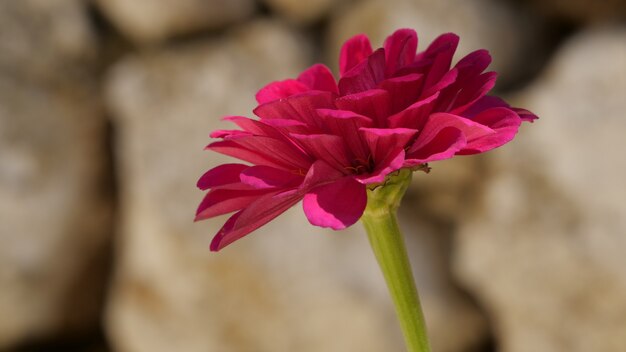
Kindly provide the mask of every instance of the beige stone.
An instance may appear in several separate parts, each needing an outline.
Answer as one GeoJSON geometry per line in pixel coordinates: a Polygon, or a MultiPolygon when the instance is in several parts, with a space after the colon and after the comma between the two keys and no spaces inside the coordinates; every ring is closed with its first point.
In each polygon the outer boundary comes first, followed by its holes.
{"type": "Polygon", "coordinates": [[[302,24],[309,24],[321,18],[327,14],[330,9],[338,4],[348,2],[345,0],[338,1],[328,0],[311,0],[307,1],[291,0],[263,0],[267,5],[281,16],[295,23],[302,24]]]}
{"type": "Polygon", "coordinates": [[[459,231],[455,267],[460,277],[490,312],[499,344],[504,352],[531,351],[621,351],[626,344],[626,272],[623,265],[626,248],[626,188],[622,187],[626,174],[623,135],[626,125],[623,115],[626,105],[623,94],[626,89],[626,29],[622,28],[587,30],[570,40],[560,49],[542,78],[514,99],[542,116],[534,125],[526,125],[513,143],[491,154],[493,165],[484,186],[484,191],[472,213],[459,231]]]}
{"type": "Polygon", "coordinates": [[[162,0],[97,0],[96,3],[103,12],[122,33],[137,43],[146,44],[155,43],[175,36],[189,34],[202,30],[215,29],[223,27],[228,24],[239,21],[247,17],[254,11],[255,5],[253,0],[178,0],[174,1],[162,0]]]}

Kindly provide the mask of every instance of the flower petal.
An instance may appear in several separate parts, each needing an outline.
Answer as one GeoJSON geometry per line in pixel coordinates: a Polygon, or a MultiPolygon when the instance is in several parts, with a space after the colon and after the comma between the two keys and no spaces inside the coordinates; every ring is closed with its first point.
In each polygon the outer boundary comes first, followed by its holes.
{"type": "Polygon", "coordinates": [[[314,90],[328,91],[333,93],[338,94],[338,89],[337,84],[334,77],[332,73],[328,67],[322,64],[315,64],[300,74],[297,79],[300,83],[301,82],[311,89],[314,90]]]}
{"type": "Polygon", "coordinates": [[[486,110],[480,113],[471,120],[476,123],[487,126],[495,132],[471,140],[468,137],[468,144],[457,154],[466,155],[480,153],[499,147],[513,139],[517,132],[522,121],[516,112],[508,108],[499,107],[486,110]]]}
{"type": "Polygon", "coordinates": [[[352,94],[376,88],[376,87],[385,77],[385,54],[383,49],[378,49],[363,61],[353,67],[348,71],[342,74],[338,84],[340,95],[352,94]]]}
{"type": "Polygon", "coordinates": [[[334,167],[338,170],[346,170],[346,168],[351,166],[351,159],[348,153],[348,149],[343,138],[339,136],[327,134],[316,134],[304,135],[292,134],[291,137],[295,140],[312,156],[316,159],[320,159],[325,161],[334,167]]]}
{"type": "Polygon", "coordinates": [[[291,79],[286,80],[273,82],[260,89],[255,96],[258,103],[261,104],[284,98],[300,93],[310,90],[310,88],[305,84],[297,80],[291,79]]]}
{"type": "Polygon", "coordinates": [[[240,182],[240,173],[251,167],[248,165],[231,163],[229,164],[223,164],[213,168],[204,173],[197,182],[197,187],[202,190],[206,190],[214,187],[237,183],[240,182]]]}
{"type": "Polygon", "coordinates": [[[429,87],[434,84],[440,81],[444,74],[450,70],[451,63],[459,41],[459,37],[452,33],[447,33],[441,35],[435,39],[423,53],[419,53],[416,57],[417,62],[424,60],[433,62],[428,67],[427,71],[428,73],[425,80],[425,87],[429,87]]]}
{"type": "Polygon", "coordinates": [[[464,83],[454,103],[450,108],[451,108],[450,112],[454,114],[460,113],[484,96],[495,86],[497,76],[497,72],[486,72],[464,83]]]}
{"type": "Polygon", "coordinates": [[[247,206],[260,197],[267,193],[267,190],[258,190],[220,189],[213,189],[207,193],[198,207],[196,213],[195,221],[207,219],[239,210],[247,206]]]}
{"type": "Polygon", "coordinates": [[[302,169],[307,170],[311,163],[310,158],[300,150],[293,146],[283,141],[263,136],[245,136],[239,138],[220,141],[212,143],[205,148],[246,161],[256,165],[262,165],[271,166],[287,170],[302,169]]]}
{"type": "Polygon", "coordinates": [[[423,82],[423,75],[414,73],[407,75],[396,77],[382,81],[379,85],[379,87],[385,90],[389,93],[390,101],[390,107],[389,114],[394,114],[405,109],[407,107],[416,101],[420,95],[423,82]]]}
{"type": "Polygon", "coordinates": [[[386,119],[389,115],[390,107],[390,97],[388,91],[381,89],[373,89],[340,97],[335,102],[338,109],[351,111],[361,115],[367,116],[373,120],[376,126],[384,127],[386,124],[386,119]]]}
{"type": "Polygon", "coordinates": [[[280,100],[274,101],[260,105],[254,109],[254,113],[262,119],[293,119],[304,123],[312,128],[321,127],[320,122],[315,110],[321,108],[334,108],[333,93],[318,91],[311,91],[280,100]]]}
{"type": "Polygon", "coordinates": [[[407,144],[416,134],[418,130],[403,128],[395,128],[391,129],[377,128],[360,128],[359,130],[370,150],[375,165],[382,163],[391,155],[396,155],[399,151],[404,149],[407,144]]]}
{"type": "Polygon", "coordinates": [[[433,110],[440,92],[437,92],[430,97],[418,101],[407,108],[387,118],[389,127],[394,128],[402,127],[420,130],[422,129],[429,115],[433,110]]]}
{"type": "Polygon", "coordinates": [[[350,177],[346,177],[336,181],[320,186],[313,189],[304,196],[303,203],[303,208],[306,216],[311,224],[322,227],[327,227],[337,230],[343,229],[355,223],[362,215],[367,202],[366,186],[356,181],[350,177]]]}
{"type": "Polygon", "coordinates": [[[256,166],[249,167],[240,174],[240,181],[244,184],[251,186],[257,189],[265,189],[281,187],[283,188],[296,185],[302,182],[303,176],[291,172],[287,172],[283,170],[267,166],[258,165],[256,166]]]}
{"type": "Polygon", "coordinates": [[[253,202],[247,207],[236,213],[228,219],[212,240],[210,247],[211,251],[218,251],[235,241],[241,238],[269,222],[287,210],[294,205],[302,198],[302,194],[293,189],[288,191],[279,193],[273,192],[260,197],[253,202]]]}
{"type": "Polygon", "coordinates": [[[397,30],[385,40],[384,45],[386,60],[386,73],[387,77],[391,77],[398,69],[411,63],[414,61],[418,43],[417,33],[412,29],[400,29],[397,30]]]}
{"type": "Polygon", "coordinates": [[[372,48],[368,37],[362,33],[347,40],[343,45],[340,51],[340,63],[339,61],[340,75],[343,76],[348,71],[372,54],[372,48]]]}
{"type": "Polygon", "coordinates": [[[345,143],[350,149],[356,158],[364,161],[368,159],[369,152],[358,130],[360,127],[373,127],[373,121],[369,118],[365,116],[357,114],[351,111],[327,109],[318,109],[318,113],[324,122],[328,133],[342,137],[345,141],[345,143]]]}
{"type": "Polygon", "coordinates": [[[452,157],[467,144],[462,131],[454,127],[444,127],[435,131],[426,138],[417,140],[407,153],[404,166],[409,167],[417,166],[427,162],[442,160],[447,159],[452,157]]]}

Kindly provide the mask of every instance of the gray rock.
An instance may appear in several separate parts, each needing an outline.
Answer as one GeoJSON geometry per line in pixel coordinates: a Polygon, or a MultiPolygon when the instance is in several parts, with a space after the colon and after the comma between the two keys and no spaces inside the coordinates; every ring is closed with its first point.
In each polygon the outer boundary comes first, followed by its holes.
{"type": "Polygon", "coordinates": [[[537,51],[541,44],[541,38],[538,34],[538,26],[522,13],[510,7],[508,3],[489,0],[446,0],[440,1],[418,0],[365,0],[343,8],[335,12],[331,20],[327,40],[329,61],[336,65],[339,49],[344,41],[355,34],[364,33],[370,37],[374,46],[382,45],[383,39],[397,29],[408,27],[416,30],[419,37],[419,50],[425,49],[438,35],[448,32],[454,32],[461,38],[455,61],[474,50],[484,48],[491,51],[493,58],[492,69],[500,73],[499,82],[510,83],[526,74],[525,69],[532,67],[531,62],[539,56],[537,51]]]}
{"type": "Polygon", "coordinates": [[[202,30],[217,29],[246,18],[254,11],[255,5],[253,0],[179,0],[175,1],[161,0],[95,0],[99,7],[104,13],[123,34],[137,43],[144,44],[155,43],[179,35],[189,34],[202,30]]]}
{"type": "Polygon", "coordinates": [[[621,351],[626,344],[626,272],[624,262],[626,247],[626,189],[622,186],[626,175],[623,134],[626,129],[624,92],[626,88],[626,28],[621,28],[588,30],[574,37],[564,46],[541,78],[517,97],[519,104],[534,110],[542,118],[533,125],[526,125],[513,143],[491,154],[492,166],[484,183],[484,190],[467,220],[459,231],[455,264],[458,275],[477,296],[492,316],[498,341],[503,351],[621,351]]]}

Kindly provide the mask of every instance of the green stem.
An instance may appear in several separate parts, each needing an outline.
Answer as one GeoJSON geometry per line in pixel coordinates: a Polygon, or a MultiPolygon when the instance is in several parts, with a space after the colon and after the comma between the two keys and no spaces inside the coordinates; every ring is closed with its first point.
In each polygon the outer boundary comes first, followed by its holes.
{"type": "Polygon", "coordinates": [[[403,169],[399,174],[388,179],[386,184],[368,192],[368,202],[367,207],[361,219],[366,229],[371,246],[381,269],[391,295],[405,340],[409,352],[430,352],[425,323],[419,299],[405,245],[397,223],[396,212],[401,199],[407,188],[411,178],[411,171],[403,169]]]}

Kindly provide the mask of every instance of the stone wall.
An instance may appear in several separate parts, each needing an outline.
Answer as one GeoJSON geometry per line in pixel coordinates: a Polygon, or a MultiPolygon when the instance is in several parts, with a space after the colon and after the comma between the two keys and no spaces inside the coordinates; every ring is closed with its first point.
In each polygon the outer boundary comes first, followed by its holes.
{"type": "Polygon", "coordinates": [[[400,222],[405,233],[435,352],[620,351],[626,346],[626,212],[624,140],[626,101],[626,1],[428,0],[183,0],[25,0],[0,2],[0,308],[0,351],[238,352],[401,351],[403,342],[386,289],[360,224],[339,233],[309,226],[298,206],[240,242],[217,254],[207,248],[222,219],[193,224],[193,212],[202,195],[194,183],[204,170],[228,159],[202,150],[212,129],[223,128],[223,115],[251,115],[255,92],[267,82],[290,77],[317,60],[335,68],[340,44],[355,33],[367,33],[376,44],[397,27],[413,27],[419,32],[421,48],[441,32],[453,31],[461,35],[460,55],[481,47],[491,50],[500,77],[497,90],[542,117],[533,125],[524,125],[514,143],[479,157],[465,157],[434,163],[431,174],[417,174],[401,209],[400,222]]]}

